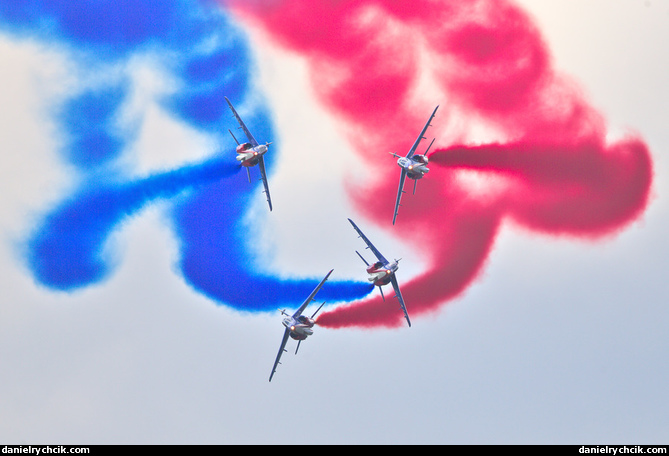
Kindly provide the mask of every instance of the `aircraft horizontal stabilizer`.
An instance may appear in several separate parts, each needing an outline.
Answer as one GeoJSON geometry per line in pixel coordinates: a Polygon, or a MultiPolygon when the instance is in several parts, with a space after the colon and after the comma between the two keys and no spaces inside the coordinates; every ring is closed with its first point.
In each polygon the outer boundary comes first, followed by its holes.
{"type": "Polygon", "coordinates": [[[230,129],[228,130],[231,135],[238,146],[240,144],[239,142],[234,135],[230,129]]]}
{"type": "Polygon", "coordinates": [[[358,255],[362,260],[365,264],[367,266],[369,266],[369,264],[361,254],[356,250],[356,252],[358,255]]]}

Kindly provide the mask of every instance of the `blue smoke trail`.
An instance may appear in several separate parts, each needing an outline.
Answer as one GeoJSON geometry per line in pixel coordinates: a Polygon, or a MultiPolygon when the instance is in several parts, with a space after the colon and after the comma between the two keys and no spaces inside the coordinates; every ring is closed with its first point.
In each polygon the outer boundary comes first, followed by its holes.
{"type": "Polygon", "coordinates": [[[106,240],[113,230],[124,218],[134,215],[148,203],[159,198],[169,198],[188,190],[230,176],[241,168],[239,164],[216,158],[199,165],[186,166],[176,170],[129,182],[115,183],[104,181],[102,185],[90,184],[84,185],[82,190],[47,217],[37,235],[30,240],[29,247],[31,268],[45,285],[62,290],[71,290],[101,280],[107,276],[110,267],[101,255],[106,240]]]}
{"type": "MultiPolygon", "coordinates": [[[[122,220],[135,214],[153,200],[176,197],[172,212],[181,248],[180,264],[186,282],[217,301],[241,310],[259,311],[302,302],[320,279],[284,281],[253,272],[241,221],[259,186],[250,186],[237,165],[220,158],[135,180],[123,179],[111,167],[131,138],[113,127],[115,116],[126,100],[131,88],[130,80],[120,78],[86,90],[65,102],[56,116],[66,141],[61,154],[82,174],[84,183],[74,195],[47,215],[28,241],[28,263],[37,280],[50,288],[69,291],[100,282],[109,276],[114,267],[100,255],[105,241],[122,220]]],[[[160,102],[164,108],[195,129],[221,140],[231,122],[224,99],[226,95],[236,104],[241,104],[249,92],[251,55],[243,33],[238,30],[220,7],[210,0],[0,0],[0,31],[14,36],[35,38],[62,47],[93,71],[148,53],[161,55],[166,69],[183,82],[177,92],[163,97],[160,102]]],[[[365,283],[330,281],[319,294],[319,298],[340,301],[362,297],[372,289],[365,283]]],[[[257,138],[273,138],[269,108],[262,105],[244,119],[257,138]]],[[[266,166],[270,171],[279,149],[275,141],[271,154],[266,155],[266,166]]]]}

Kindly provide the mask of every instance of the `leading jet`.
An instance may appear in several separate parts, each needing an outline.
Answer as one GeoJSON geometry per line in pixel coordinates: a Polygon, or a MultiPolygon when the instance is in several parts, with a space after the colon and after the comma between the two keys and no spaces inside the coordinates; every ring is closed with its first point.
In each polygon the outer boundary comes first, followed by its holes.
{"type": "Polygon", "coordinates": [[[426,139],[424,135],[439,107],[437,106],[421,131],[418,137],[409,151],[406,156],[403,157],[392,152],[389,153],[397,158],[397,162],[402,171],[401,172],[399,187],[393,217],[393,226],[395,223],[399,208],[402,193],[405,193],[403,189],[406,177],[414,180],[414,186],[413,193],[415,194],[418,179],[421,179],[429,170],[427,153],[434,142],[434,138],[423,155],[415,154],[418,146],[422,139],[426,139]]]}
{"type": "Polygon", "coordinates": [[[297,355],[301,341],[313,334],[313,327],[316,323],[314,319],[316,315],[325,303],[321,304],[315,312],[309,317],[301,315],[309,304],[314,298],[317,293],[328,279],[333,270],[330,270],[321,282],[317,286],[295,313],[291,315],[282,310],[281,314],[286,316],[282,322],[285,329],[279,350],[269,378],[270,383],[282,356],[285,351],[285,346],[289,337],[298,341],[297,347],[295,353],[297,355]]]}
{"type": "Polygon", "coordinates": [[[249,141],[241,144],[234,135],[231,130],[228,130],[237,144],[236,151],[237,155],[236,160],[240,162],[243,167],[246,167],[249,183],[251,181],[249,168],[258,164],[266,196],[270,211],[272,210],[272,206],[263,155],[266,153],[271,142],[264,144],[259,144],[248,129],[234,108],[229,99],[226,96],[225,99],[231,109],[233,114],[249,141]]]}
{"type": "Polygon", "coordinates": [[[398,264],[400,260],[396,260],[392,263],[388,261],[362,232],[352,220],[348,219],[353,227],[366,244],[368,249],[372,250],[378,261],[371,265],[367,262],[363,256],[357,251],[356,252],[368,268],[366,270],[369,275],[368,280],[378,287],[385,302],[385,300],[381,286],[391,283],[395,293],[395,297],[399,300],[401,310],[402,310],[409,327],[411,327],[411,323],[408,314],[395,274],[398,269],[398,264]]]}

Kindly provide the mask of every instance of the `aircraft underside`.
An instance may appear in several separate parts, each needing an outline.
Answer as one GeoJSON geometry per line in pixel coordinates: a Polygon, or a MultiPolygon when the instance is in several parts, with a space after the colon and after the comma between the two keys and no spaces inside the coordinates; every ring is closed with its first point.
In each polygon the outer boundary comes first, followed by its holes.
{"type": "Polygon", "coordinates": [[[303,340],[307,338],[309,336],[313,334],[313,330],[311,327],[303,326],[299,326],[294,329],[291,328],[290,335],[290,337],[294,339],[295,340],[303,340]]]}
{"type": "Polygon", "coordinates": [[[391,282],[390,281],[390,274],[385,273],[385,271],[383,271],[376,274],[371,275],[368,278],[369,281],[374,283],[375,286],[379,286],[386,285],[391,282]]]}
{"type": "Polygon", "coordinates": [[[425,173],[408,171],[407,173],[407,177],[408,177],[411,179],[416,180],[420,179],[425,175],[423,174],[425,173]]]}
{"type": "Polygon", "coordinates": [[[241,166],[247,167],[251,167],[257,165],[259,161],[260,160],[256,157],[249,159],[241,162],[241,166]]]}
{"type": "Polygon", "coordinates": [[[298,340],[298,341],[305,340],[308,336],[305,334],[300,334],[292,332],[290,334],[291,339],[298,340]]]}

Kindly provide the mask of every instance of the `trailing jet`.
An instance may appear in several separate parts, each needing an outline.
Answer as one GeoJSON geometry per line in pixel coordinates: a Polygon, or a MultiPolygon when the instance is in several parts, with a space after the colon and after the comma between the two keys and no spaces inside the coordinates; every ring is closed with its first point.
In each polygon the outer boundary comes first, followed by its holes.
{"type": "Polygon", "coordinates": [[[408,314],[395,274],[398,269],[398,262],[401,260],[396,260],[391,264],[368,239],[351,219],[348,219],[358,234],[364,240],[369,250],[370,248],[378,260],[374,264],[370,265],[361,254],[357,250],[356,252],[368,268],[366,270],[369,275],[368,280],[378,287],[385,302],[385,300],[381,286],[391,283],[395,292],[395,296],[399,301],[401,310],[402,310],[409,327],[411,327],[411,323],[408,314]]]}
{"type": "Polygon", "coordinates": [[[270,383],[282,356],[285,351],[285,346],[289,337],[298,341],[297,347],[295,353],[297,355],[301,341],[313,334],[313,327],[316,323],[314,319],[316,315],[325,303],[321,304],[311,317],[301,315],[308,305],[310,303],[334,270],[330,270],[323,280],[321,281],[295,313],[291,315],[286,313],[284,308],[280,313],[286,316],[282,322],[285,328],[283,338],[269,378],[270,383]]]}
{"type": "Polygon", "coordinates": [[[434,138],[423,155],[414,154],[421,140],[425,139],[424,135],[432,120],[439,106],[437,106],[420,133],[407,155],[403,157],[391,152],[391,155],[398,158],[397,162],[401,169],[401,173],[399,186],[392,223],[395,224],[400,204],[401,194],[405,193],[403,189],[405,180],[407,176],[414,181],[414,188],[413,193],[415,194],[418,179],[421,179],[429,170],[427,153],[434,142],[434,138]]]}
{"type": "Polygon", "coordinates": [[[236,159],[240,162],[242,166],[246,167],[249,183],[251,181],[249,168],[258,164],[265,192],[270,211],[272,210],[272,206],[263,155],[266,153],[271,142],[269,142],[263,145],[258,143],[246,126],[234,108],[229,99],[226,96],[225,99],[245,134],[249,142],[240,143],[234,135],[231,130],[228,130],[237,144],[236,151],[237,154],[236,159]]]}

